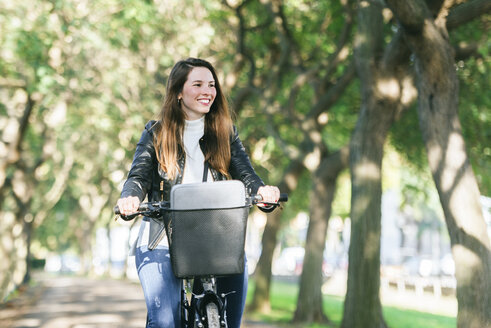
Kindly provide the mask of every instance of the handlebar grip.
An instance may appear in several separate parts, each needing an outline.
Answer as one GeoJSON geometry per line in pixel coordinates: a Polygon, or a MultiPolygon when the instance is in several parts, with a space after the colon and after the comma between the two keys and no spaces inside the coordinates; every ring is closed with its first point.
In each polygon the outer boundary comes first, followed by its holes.
{"type": "MultiPolygon", "coordinates": [[[[149,204],[147,203],[141,203],[139,206],[137,211],[139,212],[148,210],[149,208],[149,204]]],[[[116,205],[115,207],[114,205],[113,212],[117,215],[121,215],[120,210],[118,205],[116,205]]]]}
{"type": "MultiPolygon", "coordinates": [[[[278,198],[278,203],[283,202],[287,202],[288,200],[288,194],[286,193],[281,193],[280,196],[279,200],[278,198]]],[[[262,196],[258,194],[256,195],[254,195],[254,201],[259,202],[263,201],[262,200],[262,196]]]]}
{"type": "Polygon", "coordinates": [[[139,206],[138,211],[145,211],[149,209],[149,203],[141,203],[139,206]]]}

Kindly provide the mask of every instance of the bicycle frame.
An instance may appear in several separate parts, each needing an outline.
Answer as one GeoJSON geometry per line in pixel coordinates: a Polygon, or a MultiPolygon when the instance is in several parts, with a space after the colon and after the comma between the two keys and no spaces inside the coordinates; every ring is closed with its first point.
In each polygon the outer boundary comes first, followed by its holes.
{"type": "Polygon", "coordinates": [[[181,302],[181,327],[186,328],[219,327],[224,328],[228,327],[226,314],[227,302],[226,296],[234,291],[224,294],[218,295],[216,281],[215,277],[201,277],[199,278],[194,278],[200,280],[203,286],[203,293],[198,295],[191,293],[192,294],[191,298],[188,297],[187,289],[191,291],[191,281],[184,279],[183,284],[181,302]]]}

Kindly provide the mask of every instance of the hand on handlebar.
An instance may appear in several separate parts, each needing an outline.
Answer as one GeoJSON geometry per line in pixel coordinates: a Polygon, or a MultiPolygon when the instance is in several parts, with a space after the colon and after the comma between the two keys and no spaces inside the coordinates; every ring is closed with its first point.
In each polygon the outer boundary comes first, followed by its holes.
{"type": "Polygon", "coordinates": [[[267,207],[268,205],[264,203],[272,203],[276,203],[279,201],[280,197],[280,192],[279,188],[275,186],[271,186],[267,185],[268,186],[262,186],[258,189],[257,194],[261,196],[262,198],[263,203],[259,203],[258,202],[257,206],[262,207],[267,207]]]}
{"type": "Polygon", "coordinates": [[[138,197],[134,196],[127,196],[129,197],[121,198],[117,201],[117,205],[119,209],[120,214],[124,216],[130,215],[138,211],[139,205],[140,205],[140,201],[138,197]]]}

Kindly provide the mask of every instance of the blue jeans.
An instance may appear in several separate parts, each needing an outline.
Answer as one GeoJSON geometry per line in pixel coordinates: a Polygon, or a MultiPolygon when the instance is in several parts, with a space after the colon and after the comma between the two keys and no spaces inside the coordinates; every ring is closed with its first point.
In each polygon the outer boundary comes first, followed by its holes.
{"type": "MultiPolygon", "coordinates": [[[[182,281],[174,276],[171,265],[169,252],[168,248],[159,246],[150,252],[145,245],[136,249],[135,259],[139,277],[143,290],[147,308],[147,328],[165,328],[180,327],[180,313],[181,291],[182,281]]],[[[240,328],[240,324],[246,299],[248,281],[247,268],[247,261],[244,272],[245,273],[231,276],[217,278],[218,294],[235,291],[235,293],[227,295],[227,323],[229,328],[240,328]]]]}

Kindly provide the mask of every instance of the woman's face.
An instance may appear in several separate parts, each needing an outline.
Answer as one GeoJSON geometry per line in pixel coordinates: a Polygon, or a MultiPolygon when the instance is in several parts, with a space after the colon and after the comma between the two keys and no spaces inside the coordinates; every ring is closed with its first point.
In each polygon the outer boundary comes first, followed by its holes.
{"type": "Polygon", "coordinates": [[[184,85],[182,91],[178,96],[178,99],[181,99],[181,107],[185,114],[187,120],[195,120],[201,118],[207,113],[208,113],[216,96],[215,81],[211,72],[207,67],[194,67],[190,72],[184,85]]]}

